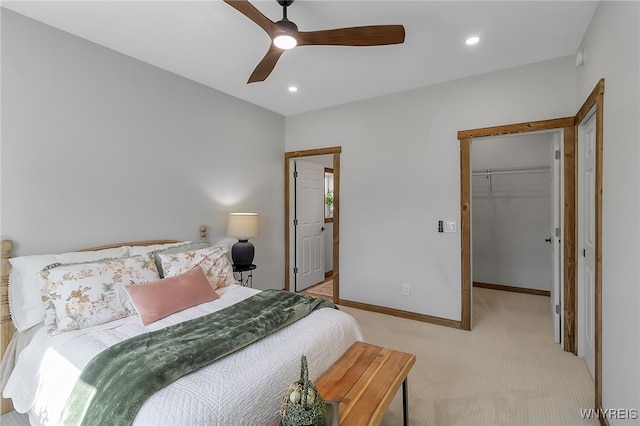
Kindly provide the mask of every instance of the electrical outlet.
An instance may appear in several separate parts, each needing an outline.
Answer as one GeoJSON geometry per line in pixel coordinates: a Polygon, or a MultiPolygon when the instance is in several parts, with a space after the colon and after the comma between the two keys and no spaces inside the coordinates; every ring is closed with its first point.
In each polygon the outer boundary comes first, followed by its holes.
{"type": "Polygon", "coordinates": [[[406,283],[405,282],[402,286],[402,289],[403,295],[408,296],[410,295],[410,284],[406,283]]]}

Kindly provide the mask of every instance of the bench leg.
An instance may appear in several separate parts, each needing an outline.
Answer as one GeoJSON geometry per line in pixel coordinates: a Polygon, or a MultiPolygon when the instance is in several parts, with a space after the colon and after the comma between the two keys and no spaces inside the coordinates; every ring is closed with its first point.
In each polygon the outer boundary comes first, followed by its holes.
{"type": "Polygon", "coordinates": [[[408,403],[408,393],[407,378],[405,378],[402,384],[403,398],[403,422],[404,426],[408,426],[409,422],[408,403]]]}

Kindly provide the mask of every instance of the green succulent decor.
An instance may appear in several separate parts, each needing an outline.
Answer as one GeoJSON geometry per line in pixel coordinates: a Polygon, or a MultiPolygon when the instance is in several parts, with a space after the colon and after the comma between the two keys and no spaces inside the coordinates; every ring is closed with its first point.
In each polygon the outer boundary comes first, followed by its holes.
{"type": "Polygon", "coordinates": [[[308,369],[306,356],[301,355],[301,369],[300,380],[295,382],[290,385],[283,399],[280,412],[282,426],[325,426],[326,422],[327,410],[326,403],[318,392],[316,387],[308,378],[308,369]]]}
{"type": "Polygon", "coordinates": [[[328,206],[332,206],[334,202],[333,191],[328,189],[325,195],[325,204],[328,206]]]}

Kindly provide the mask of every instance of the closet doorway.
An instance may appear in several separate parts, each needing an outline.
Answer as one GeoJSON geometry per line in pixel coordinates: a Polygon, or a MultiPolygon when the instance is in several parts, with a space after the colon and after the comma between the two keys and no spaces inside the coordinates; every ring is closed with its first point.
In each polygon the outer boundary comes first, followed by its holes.
{"type": "Polygon", "coordinates": [[[562,258],[561,235],[561,217],[560,152],[562,131],[556,130],[473,139],[470,150],[471,174],[471,213],[473,287],[477,287],[549,297],[549,316],[553,326],[555,343],[561,343],[561,263],[562,258]]]}
{"type": "MultiPolygon", "coordinates": [[[[331,208],[322,208],[321,219],[322,223],[316,225],[324,242],[324,249],[315,244],[313,251],[319,257],[323,257],[321,276],[318,280],[322,283],[326,278],[325,271],[331,271],[331,285],[326,294],[337,304],[339,300],[339,251],[340,159],[341,147],[289,152],[285,153],[285,289],[293,291],[303,291],[310,283],[304,275],[304,271],[300,267],[301,257],[305,243],[301,240],[302,224],[298,219],[306,207],[304,197],[300,196],[302,188],[298,179],[300,172],[296,173],[297,168],[319,169],[324,183],[330,182],[331,208]]],[[[323,189],[317,198],[321,204],[325,204],[327,188],[323,184],[323,189]]]]}

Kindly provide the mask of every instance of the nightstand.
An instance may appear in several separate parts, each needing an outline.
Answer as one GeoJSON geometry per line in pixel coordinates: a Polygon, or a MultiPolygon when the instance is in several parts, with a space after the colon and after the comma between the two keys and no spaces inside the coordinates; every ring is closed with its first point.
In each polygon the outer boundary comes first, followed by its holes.
{"type": "Polygon", "coordinates": [[[252,282],[253,272],[256,268],[256,264],[252,264],[247,266],[243,266],[233,265],[233,269],[234,275],[239,272],[240,277],[239,281],[242,286],[247,286],[252,288],[252,282]],[[248,273],[246,278],[242,275],[246,272],[248,273]]]}

